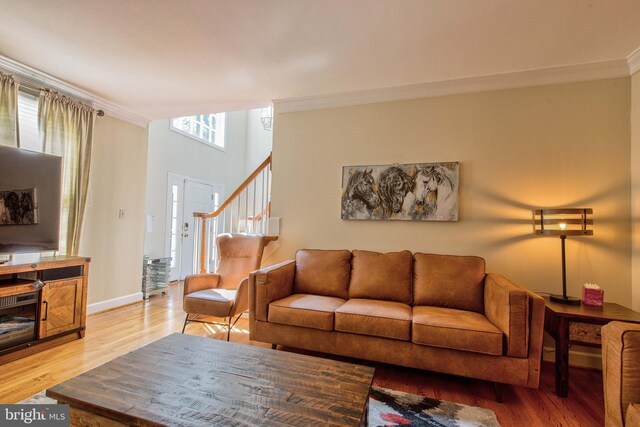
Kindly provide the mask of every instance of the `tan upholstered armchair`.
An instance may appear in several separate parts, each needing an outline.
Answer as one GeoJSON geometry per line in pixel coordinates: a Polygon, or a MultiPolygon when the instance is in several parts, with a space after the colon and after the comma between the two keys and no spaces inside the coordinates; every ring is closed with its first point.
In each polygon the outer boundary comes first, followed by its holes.
{"type": "Polygon", "coordinates": [[[635,324],[620,322],[612,322],[602,327],[603,376],[605,407],[605,426],[609,427],[634,426],[640,426],[640,324],[635,324]]]}
{"type": "Polygon", "coordinates": [[[220,259],[217,274],[197,274],[187,276],[184,283],[183,308],[187,314],[182,331],[184,333],[187,324],[193,322],[221,325],[227,327],[227,342],[230,337],[230,332],[241,316],[248,308],[248,279],[249,273],[260,268],[265,242],[264,236],[257,235],[223,234],[218,237],[216,242],[220,259]],[[199,319],[200,316],[211,316],[225,319],[225,323],[212,322],[199,319]]]}

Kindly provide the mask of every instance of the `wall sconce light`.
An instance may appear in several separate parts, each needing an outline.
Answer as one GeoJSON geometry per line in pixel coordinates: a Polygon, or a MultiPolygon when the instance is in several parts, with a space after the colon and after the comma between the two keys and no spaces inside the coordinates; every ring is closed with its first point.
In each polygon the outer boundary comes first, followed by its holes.
{"type": "Polygon", "coordinates": [[[534,234],[541,235],[556,235],[560,236],[561,242],[562,264],[562,295],[550,295],[550,300],[558,303],[574,305],[581,305],[580,299],[575,297],[567,296],[566,285],[565,239],[568,235],[577,236],[589,236],[593,235],[593,210],[590,208],[565,208],[563,209],[538,209],[533,211],[533,222],[534,234]]]}
{"type": "Polygon", "coordinates": [[[273,109],[270,105],[269,107],[265,107],[261,109],[261,120],[265,131],[270,131],[272,130],[273,122],[273,109]]]}

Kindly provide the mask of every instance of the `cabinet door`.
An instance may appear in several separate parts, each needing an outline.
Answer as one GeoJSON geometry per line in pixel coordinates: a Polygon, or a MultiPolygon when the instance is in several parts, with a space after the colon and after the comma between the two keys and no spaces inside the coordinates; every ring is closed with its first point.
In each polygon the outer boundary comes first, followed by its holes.
{"type": "Polygon", "coordinates": [[[82,278],[76,278],[47,282],[42,291],[42,297],[40,315],[39,339],[51,336],[80,327],[81,319],[82,283],[82,278]]]}

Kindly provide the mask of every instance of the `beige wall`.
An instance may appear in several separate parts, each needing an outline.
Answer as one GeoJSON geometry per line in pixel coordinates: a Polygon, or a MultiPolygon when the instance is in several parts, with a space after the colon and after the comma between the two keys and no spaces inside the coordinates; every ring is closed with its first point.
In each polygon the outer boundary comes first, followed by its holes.
{"type": "Polygon", "coordinates": [[[595,282],[605,290],[606,300],[629,304],[631,296],[630,143],[630,78],[621,78],[581,83],[498,91],[312,111],[277,114],[274,131],[272,215],[282,217],[281,247],[270,262],[291,258],[297,248],[356,248],[383,251],[409,250],[448,254],[471,254],[485,257],[489,271],[499,272],[535,291],[561,292],[560,238],[532,236],[531,209],[537,207],[590,207],[594,208],[595,232],[593,237],[567,238],[568,291],[572,295],[579,295],[582,283],[595,282]],[[460,161],[460,221],[455,223],[346,221],[340,219],[341,166],[440,161],[460,161]]]}
{"type": "Polygon", "coordinates": [[[634,74],[631,78],[631,192],[632,208],[631,212],[632,236],[632,243],[633,247],[632,256],[632,308],[640,312],[640,224],[638,223],[640,219],[640,72],[634,74]]]}
{"type": "Polygon", "coordinates": [[[89,280],[88,300],[90,304],[141,292],[141,280],[142,270],[147,144],[147,130],[110,117],[106,116],[96,119],[92,157],[89,200],[85,218],[81,250],[81,254],[92,258],[89,280]],[[119,219],[119,209],[125,209],[125,218],[119,219]]]}

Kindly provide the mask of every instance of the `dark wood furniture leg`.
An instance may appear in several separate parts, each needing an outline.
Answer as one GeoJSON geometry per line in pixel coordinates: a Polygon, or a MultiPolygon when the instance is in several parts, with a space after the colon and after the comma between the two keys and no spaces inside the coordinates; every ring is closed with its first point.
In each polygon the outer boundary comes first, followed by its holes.
{"type": "Polygon", "coordinates": [[[272,344],[271,347],[273,350],[276,350],[277,346],[277,344],[272,344]]]}
{"type": "Polygon", "coordinates": [[[503,403],[503,399],[502,392],[501,384],[496,382],[493,382],[493,386],[495,395],[496,402],[499,403],[503,403]]]}
{"type": "Polygon", "coordinates": [[[555,363],[556,373],[556,394],[561,397],[565,397],[568,395],[569,373],[569,321],[561,316],[558,320],[558,329],[557,331],[555,355],[556,359],[555,363]]]}

